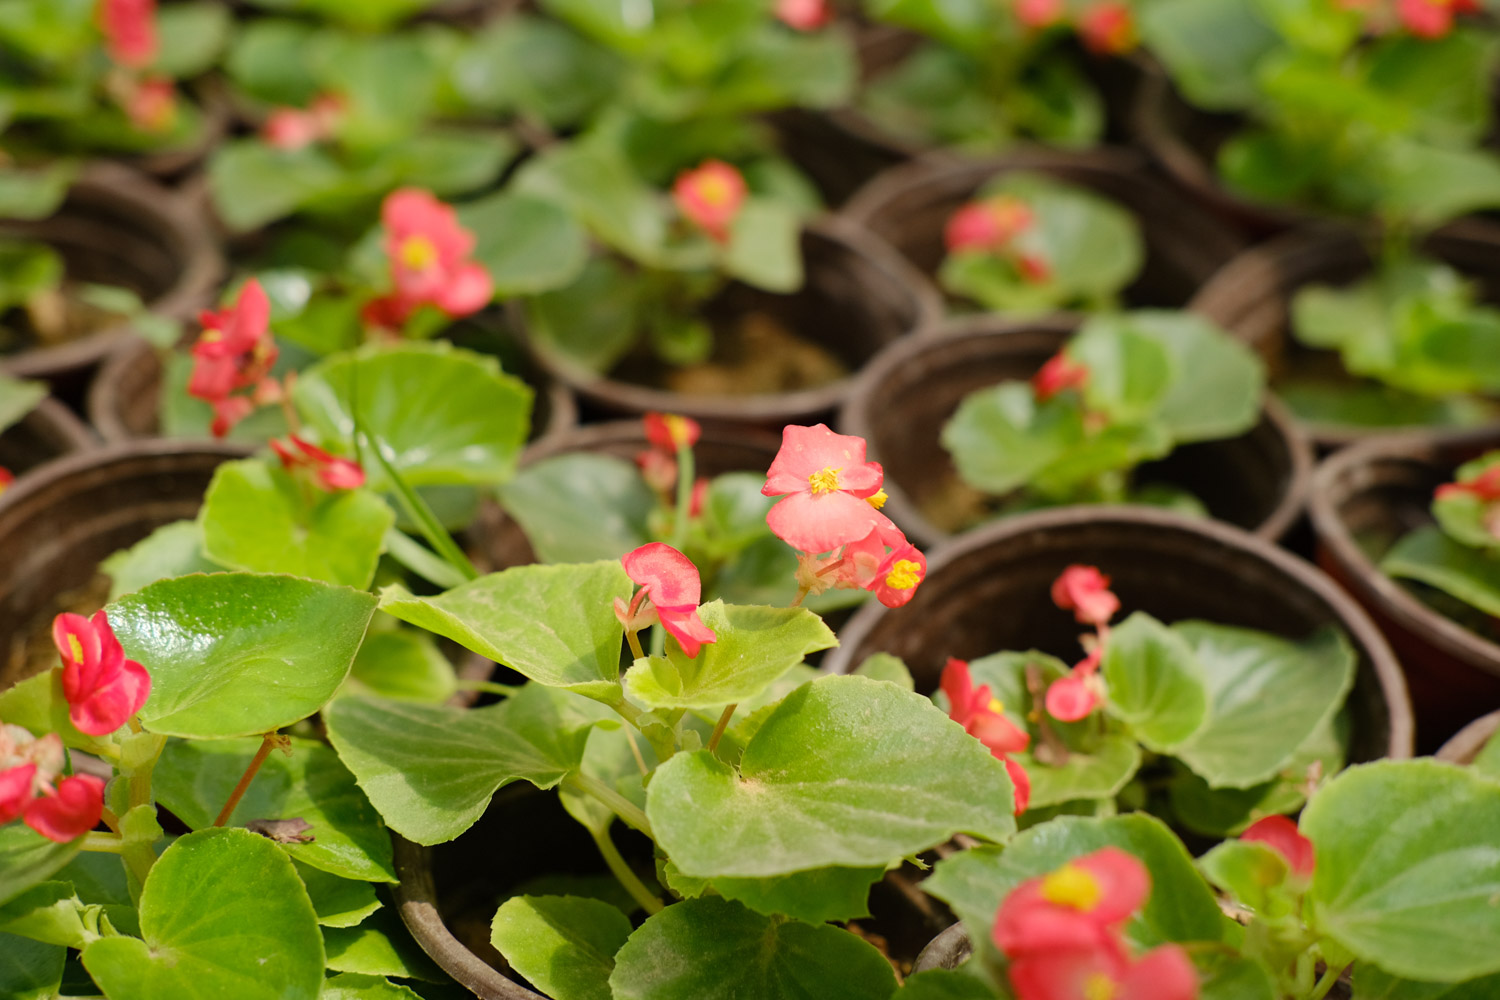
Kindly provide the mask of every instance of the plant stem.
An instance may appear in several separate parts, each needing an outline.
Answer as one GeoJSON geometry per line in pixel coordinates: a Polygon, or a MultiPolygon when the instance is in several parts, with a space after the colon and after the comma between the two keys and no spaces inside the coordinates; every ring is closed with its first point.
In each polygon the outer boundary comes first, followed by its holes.
{"type": "Polygon", "coordinates": [[[213,824],[214,828],[224,826],[238,804],[273,747],[277,744],[277,737],[275,733],[264,734],[262,745],[256,753],[213,824]]]}
{"type": "Polygon", "coordinates": [[[1337,982],[1343,970],[1332,966],[1328,966],[1309,995],[1308,1000],[1323,1000],[1337,982]]]}
{"type": "Polygon", "coordinates": [[[712,753],[716,751],[718,745],[737,707],[738,702],[727,705],[718,721],[707,745],[707,749],[712,753]]]}
{"type": "Polygon", "coordinates": [[[384,455],[378,440],[372,438],[370,450],[393,485],[395,494],[410,519],[414,521],[433,549],[468,581],[476,580],[480,575],[468,558],[440,522],[427,504],[400,476],[384,455]]]}
{"type": "Polygon", "coordinates": [[[609,836],[608,830],[590,831],[600,853],[612,873],[634,900],[650,915],[656,914],[664,908],[659,898],[653,894],[636,875],[623,858],[609,836]]]}
{"type": "Polygon", "coordinates": [[[638,660],[644,658],[645,654],[640,643],[637,630],[630,629],[626,631],[626,638],[632,652],[634,659],[638,660]]]}
{"type": "Polygon", "coordinates": [[[635,734],[627,727],[622,727],[622,731],[626,737],[632,754],[643,776],[649,776],[649,770],[645,762],[635,738],[635,734]]]}
{"type": "Polygon", "coordinates": [[[118,834],[110,834],[96,831],[92,831],[85,834],[81,847],[82,851],[116,854],[122,854],[124,849],[123,839],[118,834]]]}
{"type": "Polygon", "coordinates": [[[800,586],[797,594],[787,607],[792,608],[800,607],[802,603],[809,593],[809,588],[804,586],[800,586]]]}
{"type": "Polygon", "coordinates": [[[616,790],[598,779],[575,771],[564,779],[563,785],[576,792],[582,793],[592,797],[611,810],[625,822],[654,840],[654,835],[646,813],[616,790]]]}
{"type": "Polygon", "coordinates": [[[692,448],[684,442],[679,442],[676,449],[676,455],[678,470],[676,488],[676,514],[673,537],[673,547],[682,553],[686,545],[691,514],[691,501],[695,479],[695,460],[692,448]]]}

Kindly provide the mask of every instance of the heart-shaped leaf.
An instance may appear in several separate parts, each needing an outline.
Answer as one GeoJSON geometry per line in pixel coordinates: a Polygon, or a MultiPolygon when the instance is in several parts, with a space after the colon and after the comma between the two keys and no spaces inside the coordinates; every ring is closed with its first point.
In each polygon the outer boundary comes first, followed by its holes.
{"type": "Polygon", "coordinates": [[[1185,640],[1146,613],[1138,612],[1113,629],[1103,655],[1101,671],[1108,688],[1108,711],[1129,724],[1140,741],[1152,749],[1169,752],[1195,734],[1206,722],[1210,708],[1202,668],[1185,640]]]}
{"type": "Polygon", "coordinates": [[[1500,972],[1500,905],[1500,851],[1496,851],[1494,831],[1500,830],[1500,784],[1460,767],[1432,760],[1369,763],[1349,768],[1324,786],[1312,799],[1300,819],[1300,829],[1315,845],[1317,862],[1310,897],[1310,924],[1358,957],[1401,977],[1450,983],[1500,972]]]}
{"type": "Polygon", "coordinates": [[[152,677],[151,695],[139,714],[147,729],[155,733],[193,738],[217,738],[264,734],[305,718],[323,706],[345,679],[375,608],[375,597],[357,590],[290,576],[225,573],[189,576],[157,582],[108,606],[108,618],[127,655],[143,664],[152,677]]]}
{"type": "Polygon", "coordinates": [[[461,205],[458,220],[478,237],[473,259],[484,265],[492,280],[497,297],[538,293],[567,286],[580,275],[588,256],[587,232],[566,210],[552,202],[511,192],[503,192],[461,205]]]}
{"type": "Polygon", "coordinates": [[[617,908],[599,900],[572,896],[518,896],[505,901],[492,921],[491,941],[516,971],[554,1000],[611,1000],[609,977],[614,968],[614,955],[632,934],[631,921],[617,908]]]}
{"type": "Polygon", "coordinates": [[[1014,831],[1012,788],[1002,763],[925,698],[881,681],[851,677],[827,677],[793,690],[769,716],[748,743],[737,771],[705,751],[677,754],[658,768],[648,789],[647,811],[659,844],[684,874],[703,877],[729,876],[764,877],[829,866],[882,866],[962,832],[997,840],[1014,831]]]}
{"type": "Polygon", "coordinates": [[[626,673],[626,684],[633,700],[650,708],[691,709],[725,705],[754,698],[810,653],[837,645],[833,633],[818,616],[803,608],[777,608],[753,606],[727,606],[718,600],[701,607],[700,618],[719,635],[716,641],[703,647],[697,658],[689,658],[673,643],[664,656],[639,659],[626,673]]]}
{"type": "Polygon", "coordinates": [[[366,881],[341,877],[316,868],[293,862],[313,905],[320,927],[355,927],[383,905],[375,893],[374,885],[366,881]]]}
{"type": "Polygon", "coordinates": [[[1040,808],[1075,800],[1112,798],[1133,778],[1141,763],[1140,747],[1133,738],[1122,734],[1109,734],[1089,753],[1071,753],[1061,766],[1040,763],[1028,755],[1016,756],[1031,778],[1031,795],[1028,808],[1040,808]]]}
{"type": "Polygon", "coordinates": [[[507,513],[520,524],[539,559],[549,564],[615,559],[651,540],[646,523],[658,503],[636,468],[627,461],[609,455],[566,454],[528,465],[500,489],[500,499],[507,513]]]}
{"type": "Polygon", "coordinates": [[[181,520],[162,526],[133,546],[115,553],[100,563],[100,570],[111,577],[109,600],[113,601],[159,580],[202,572],[215,572],[225,569],[203,555],[203,529],[197,520],[181,520]]]}
{"type": "Polygon", "coordinates": [[[526,780],[543,789],[553,787],[581,764],[590,728],[608,714],[591,701],[531,683],[505,702],[472,710],[351,696],[338,698],[323,714],[331,743],[389,826],[410,839],[428,845],[452,840],[478,821],[496,790],[516,780],[526,780]]]}
{"type": "Polygon", "coordinates": [[[574,565],[516,567],[478,579],[434,597],[416,597],[397,584],[387,587],[381,593],[381,609],[396,617],[450,639],[541,684],[572,690],[607,702],[620,698],[619,667],[624,631],[613,610],[615,599],[629,600],[634,587],[618,561],[574,565]]]}
{"type": "Polygon", "coordinates": [[[233,996],[240,1000],[316,1000],[322,987],[324,954],[314,910],[289,858],[271,841],[241,829],[213,829],[190,834],[174,842],[153,866],[139,901],[142,938],[110,937],[91,942],[83,952],[83,965],[112,1000],[192,1000],[209,995],[233,996]]]}

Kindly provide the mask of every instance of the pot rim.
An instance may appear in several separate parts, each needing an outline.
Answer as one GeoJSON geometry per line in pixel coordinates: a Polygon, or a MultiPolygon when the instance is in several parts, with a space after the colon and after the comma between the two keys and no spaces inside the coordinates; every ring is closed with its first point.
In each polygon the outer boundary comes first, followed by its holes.
{"type": "MultiPolygon", "coordinates": [[[[1011,538],[1035,531],[1066,530],[1083,524],[1096,529],[1103,524],[1134,533],[1175,533],[1203,538],[1218,545],[1234,549],[1266,564],[1325,604],[1369,661],[1389,715],[1385,757],[1404,760],[1414,753],[1414,720],[1404,676],[1388,644],[1366,612],[1321,570],[1269,541],[1228,524],[1145,507],[1102,505],[1095,507],[1064,507],[1019,515],[959,536],[928,554],[928,578],[963,557],[1002,545],[1011,538]],[[1079,521],[1081,511],[1088,513],[1087,521],[1079,521]]],[[[879,604],[865,603],[839,632],[840,645],[829,652],[822,669],[825,673],[842,674],[852,671],[854,653],[888,610],[879,604]]]]}
{"type": "Polygon", "coordinates": [[[95,449],[99,446],[99,441],[92,429],[56,398],[49,396],[42,400],[17,423],[31,425],[35,428],[45,428],[50,434],[64,443],[64,454],[95,449]]]}
{"type": "MultiPolygon", "coordinates": [[[[871,461],[881,460],[875,444],[870,409],[874,403],[876,387],[892,373],[943,342],[993,340],[997,354],[1005,351],[1004,338],[1032,331],[1064,335],[1075,331],[1088,317],[1084,313],[1060,312],[1029,319],[1008,319],[997,314],[970,315],[923,327],[913,334],[887,346],[859,373],[857,381],[837,416],[839,431],[865,438],[871,445],[871,461]]],[[[1267,389],[1262,398],[1259,422],[1269,422],[1284,445],[1291,464],[1287,489],[1263,521],[1252,530],[1255,535],[1274,541],[1285,535],[1300,517],[1308,496],[1315,461],[1311,442],[1277,398],[1267,389]]],[[[913,529],[909,532],[925,544],[938,544],[973,531],[947,532],[932,524],[897,482],[888,481],[885,487],[892,519],[913,529]]]]}

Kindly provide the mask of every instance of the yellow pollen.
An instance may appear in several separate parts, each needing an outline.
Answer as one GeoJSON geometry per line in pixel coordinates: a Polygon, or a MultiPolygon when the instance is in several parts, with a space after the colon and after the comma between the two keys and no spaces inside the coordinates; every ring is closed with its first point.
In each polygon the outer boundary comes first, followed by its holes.
{"type": "Polygon", "coordinates": [[[84,657],[84,651],[80,641],[75,635],[69,634],[67,638],[74,662],[81,662],[84,657]]]}
{"type": "Polygon", "coordinates": [[[906,590],[916,587],[922,578],[922,567],[918,563],[907,560],[897,560],[886,577],[885,583],[887,587],[897,590],[906,590]]]}
{"type": "Polygon", "coordinates": [[[732,197],[732,193],[730,185],[725,178],[717,174],[700,176],[698,183],[698,194],[701,200],[712,206],[718,207],[727,204],[732,197]]]}
{"type": "Polygon", "coordinates": [[[438,255],[436,247],[428,237],[421,235],[413,235],[404,240],[400,245],[399,254],[402,264],[410,270],[423,271],[433,266],[437,261],[438,255]]]}
{"type": "Polygon", "coordinates": [[[873,508],[878,510],[882,508],[888,499],[888,494],[882,489],[869,497],[865,498],[866,500],[873,508]]]}
{"type": "Polygon", "coordinates": [[[839,474],[841,470],[833,467],[825,467],[822,471],[812,474],[808,477],[811,488],[811,492],[815,495],[839,490],[839,474]]]}
{"type": "Polygon", "coordinates": [[[1113,1000],[1117,993],[1117,983],[1104,973],[1095,972],[1088,977],[1083,986],[1083,1000],[1113,1000]]]}
{"type": "Polygon", "coordinates": [[[1003,714],[1005,710],[1003,703],[999,698],[991,698],[987,706],[989,711],[996,714],[1003,714]]]}
{"type": "Polygon", "coordinates": [[[1097,906],[1102,895],[1102,888],[1096,878],[1088,871],[1076,865],[1069,863],[1043,878],[1041,890],[1042,897],[1052,903],[1085,912],[1092,910],[1097,906]]]}
{"type": "Polygon", "coordinates": [[[685,418],[676,414],[666,414],[663,419],[669,435],[674,444],[679,446],[685,443],[688,437],[687,423],[685,418]]]}

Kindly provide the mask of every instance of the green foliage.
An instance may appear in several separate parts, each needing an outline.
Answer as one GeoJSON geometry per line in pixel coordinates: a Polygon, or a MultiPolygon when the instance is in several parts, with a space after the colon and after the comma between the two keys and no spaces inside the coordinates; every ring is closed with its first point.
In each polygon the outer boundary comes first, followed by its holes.
{"type": "Polygon", "coordinates": [[[631,921],[618,909],[601,901],[571,896],[517,896],[508,900],[498,909],[492,924],[491,941],[516,971],[555,1000],[611,1000],[609,978],[614,969],[614,955],[632,934],[631,921]]]}

